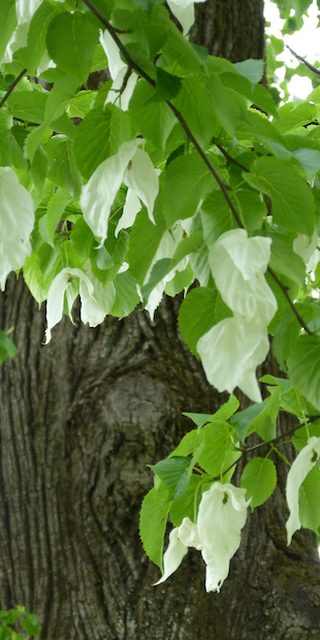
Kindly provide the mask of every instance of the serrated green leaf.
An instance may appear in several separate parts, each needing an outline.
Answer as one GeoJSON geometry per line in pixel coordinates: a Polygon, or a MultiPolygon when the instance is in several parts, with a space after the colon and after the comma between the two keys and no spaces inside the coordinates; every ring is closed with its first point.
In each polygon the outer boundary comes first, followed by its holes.
{"type": "MultiPolygon", "coordinates": [[[[177,97],[172,101],[174,105],[180,112],[199,144],[204,148],[212,137],[219,134],[221,128],[221,124],[215,116],[215,107],[218,108],[218,97],[215,101],[211,90],[195,77],[184,78],[181,88],[177,97]]],[[[219,81],[220,90],[226,92],[229,90],[224,88],[221,82],[219,81]]]]}
{"type": "Polygon", "coordinates": [[[266,501],[274,491],[277,481],[276,469],[274,463],[268,458],[255,457],[245,467],[241,477],[240,486],[247,490],[246,496],[246,500],[251,499],[250,506],[252,511],[266,501]]]}
{"type": "Polygon", "coordinates": [[[198,287],[190,291],[183,302],[180,308],[178,324],[183,338],[191,352],[197,357],[199,357],[196,347],[198,341],[201,336],[208,332],[211,327],[218,321],[222,320],[223,310],[226,314],[224,317],[232,316],[231,312],[222,301],[220,294],[207,287],[198,287]],[[218,312],[219,314],[219,320],[217,320],[217,305],[220,305],[218,312]]]}
{"type": "Polygon", "coordinates": [[[46,48],[46,36],[48,27],[51,21],[58,12],[59,10],[56,6],[52,6],[48,1],[44,0],[40,5],[32,17],[28,31],[27,47],[25,47],[19,51],[19,57],[24,67],[27,67],[28,75],[32,76],[37,75],[36,71],[39,66],[46,48]]]}
{"type": "Polygon", "coordinates": [[[46,299],[47,295],[47,291],[44,285],[44,278],[43,273],[40,267],[38,254],[33,254],[27,258],[25,264],[23,268],[23,273],[25,281],[32,295],[38,303],[39,305],[46,299]]]}
{"type": "Polygon", "coordinates": [[[211,422],[203,427],[202,432],[204,436],[205,447],[202,452],[198,460],[199,464],[206,472],[215,477],[219,476],[226,470],[240,457],[241,453],[235,450],[235,446],[233,436],[234,432],[233,427],[221,418],[216,418],[214,422],[211,422]]]}
{"type": "Polygon", "coordinates": [[[180,456],[172,456],[160,461],[154,465],[150,465],[150,467],[155,474],[157,474],[174,499],[178,498],[183,494],[187,487],[189,477],[188,472],[192,458],[188,458],[180,456]]]}
{"type": "Polygon", "coordinates": [[[188,155],[181,156],[171,162],[163,178],[162,201],[164,219],[170,227],[177,220],[182,220],[193,216],[199,206],[200,200],[205,198],[208,193],[214,188],[215,184],[213,176],[205,163],[198,153],[194,152],[188,155]]]}
{"type": "Polygon", "coordinates": [[[163,542],[170,505],[169,491],[161,483],[157,490],[155,488],[151,489],[145,497],[142,504],[140,515],[140,535],[144,549],[149,558],[162,570],[163,566],[163,542]]]}
{"type": "Polygon", "coordinates": [[[147,303],[149,296],[151,292],[156,286],[167,274],[170,270],[171,262],[171,258],[164,258],[157,261],[153,267],[148,281],[141,289],[142,298],[145,304],[147,303]]]}
{"type": "Polygon", "coordinates": [[[1,60],[5,51],[6,47],[11,35],[15,28],[17,24],[17,20],[15,6],[15,0],[1,0],[0,7],[0,60],[1,60]]]}
{"type": "Polygon", "coordinates": [[[263,410],[265,406],[265,402],[260,403],[256,403],[241,411],[232,416],[229,420],[232,425],[234,429],[236,434],[240,441],[244,441],[248,433],[253,422],[259,415],[263,410]]]}
{"type": "Polygon", "coordinates": [[[254,162],[251,173],[244,174],[244,178],[248,181],[251,186],[269,195],[272,201],[272,213],[274,222],[280,226],[293,231],[307,235],[311,237],[314,229],[315,221],[315,207],[313,197],[310,189],[298,173],[294,166],[288,162],[274,157],[263,157],[254,162]]]}
{"type": "Polygon", "coordinates": [[[156,72],[156,90],[154,94],[150,99],[151,102],[158,102],[170,100],[175,97],[176,97],[180,90],[181,86],[181,80],[177,77],[156,66],[155,68],[156,72]]]}
{"type": "Polygon", "coordinates": [[[175,116],[166,103],[162,102],[152,102],[155,95],[155,91],[153,87],[142,78],[137,83],[132,96],[129,107],[130,118],[137,129],[147,140],[150,140],[156,149],[163,150],[170,133],[172,130],[176,121],[175,116]]]}
{"type": "Polygon", "coordinates": [[[95,48],[98,42],[99,36],[98,28],[91,22],[87,14],[77,10],[72,11],[74,12],[60,13],[51,21],[47,31],[46,41],[49,54],[56,64],[61,69],[67,74],[75,75],[81,82],[85,82],[89,73],[95,48]]]}
{"type": "Polygon", "coordinates": [[[301,257],[290,248],[287,243],[283,242],[280,238],[275,235],[272,236],[271,255],[269,265],[276,273],[284,275],[298,284],[303,286],[306,278],[306,273],[305,264],[301,257]]]}
{"type": "Polygon", "coordinates": [[[73,142],[65,136],[57,135],[52,137],[44,147],[48,157],[48,178],[55,186],[59,186],[70,193],[74,197],[78,197],[82,186],[82,181],[80,173],[76,166],[73,153],[73,142]]]}
{"type": "Polygon", "coordinates": [[[53,243],[54,236],[56,229],[57,225],[61,218],[63,212],[71,200],[71,197],[69,193],[60,188],[53,194],[50,200],[48,205],[46,217],[46,225],[47,229],[48,237],[51,243],[53,243]]]}
{"type": "Polygon", "coordinates": [[[166,229],[166,225],[162,215],[157,215],[157,209],[161,206],[158,198],[155,204],[155,218],[158,224],[154,225],[150,220],[145,207],[138,214],[131,231],[129,244],[128,259],[130,269],[138,284],[142,285],[164,233],[166,229]]]}
{"type": "Polygon", "coordinates": [[[94,236],[91,230],[86,223],[83,217],[80,217],[76,222],[73,227],[70,236],[70,240],[73,247],[76,252],[81,257],[84,262],[89,259],[91,247],[94,240],[94,236]]]}
{"type": "Polygon", "coordinates": [[[263,76],[264,68],[264,60],[259,60],[250,59],[240,62],[234,63],[234,66],[237,70],[240,73],[250,80],[251,84],[255,84],[259,83],[263,76]]]}
{"type": "Polygon", "coordinates": [[[12,92],[7,101],[7,104],[9,108],[9,112],[13,116],[29,122],[38,123],[43,123],[45,116],[45,108],[48,97],[46,94],[34,91],[34,92],[25,91],[23,92],[12,92]]]}
{"type": "Polygon", "coordinates": [[[256,431],[263,440],[268,441],[276,437],[276,422],[280,407],[281,397],[281,393],[280,389],[275,389],[273,393],[260,405],[263,405],[262,411],[256,417],[251,424],[249,433],[256,431]]]}
{"type": "Polygon", "coordinates": [[[289,376],[293,383],[309,401],[320,411],[320,337],[313,335],[303,335],[298,338],[296,343],[293,347],[290,355],[287,361],[289,376]]]}
{"type": "Polygon", "coordinates": [[[76,163],[85,179],[89,179],[99,165],[110,156],[115,155],[122,143],[131,139],[131,125],[127,114],[114,105],[108,104],[105,109],[99,108],[95,108],[88,113],[77,129],[74,141],[74,152],[76,163]]]}
{"type": "Polygon", "coordinates": [[[116,300],[111,310],[111,314],[121,319],[124,317],[129,315],[135,308],[140,301],[140,298],[138,294],[136,284],[129,270],[117,275],[114,281],[116,292],[116,300]]]}
{"type": "Polygon", "coordinates": [[[314,467],[308,474],[300,487],[299,494],[299,517],[302,526],[311,529],[319,536],[320,520],[320,503],[319,499],[320,491],[320,471],[318,467],[314,467]]]}
{"type": "Polygon", "coordinates": [[[203,492],[209,488],[210,484],[204,480],[202,476],[191,475],[188,486],[184,494],[180,498],[173,500],[170,506],[170,518],[174,526],[179,527],[185,517],[189,517],[191,521],[195,522],[199,506],[203,492]]]}

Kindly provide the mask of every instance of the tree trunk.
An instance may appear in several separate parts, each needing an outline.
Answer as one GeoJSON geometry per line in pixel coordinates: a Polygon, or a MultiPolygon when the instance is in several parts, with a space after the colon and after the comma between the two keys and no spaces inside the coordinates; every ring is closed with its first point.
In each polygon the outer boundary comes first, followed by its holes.
{"type": "MultiPolygon", "coordinates": [[[[0,326],[6,330],[14,326],[13,338],[19,349],[18,357],[7,361],[0,371],[1,450],[0,505],[0,605],[2,609],[21,604],[38,614],[42,627],[42,638],[73,640],[306,640],[320,635],[320,569],[314,537],[306,531],[297,533],[288,549],[284,526],[287,516],[284,494],[285,479],[281,461],[277,461],[280,483],[273,497],[248,518],[240,549],[231,562],[230,573],[220,594],[204,593],[204,565],[198,552],[190,551],[179,570],[164,585],[152,587],[160,572],[147,560],[137,533],[140,503],[153,482],[147,465],[167,456],[191,425],[181,411],[214,412],[224,398],[208,385],[199,362],[190,355],[177,329],[178,299],[165,298],[152,323],[147,313],[138,311],[120,322],[110,317],[94,330],[65,319],[54,329],[51,343],[44,347],[44,316],[22,282],[12,277],[0,299],[0,326]]],[[[208,46],[208,31],[203,31],[218,10],[219,20],[215,38],[222,34],[225,48],[215,40],[209,51],[236,59],[262,56],[262,1],[218,1],[200,7],[209,20],[202,19],[197,38],[208,46]],[[253,50],[239,49],[240,41],[261,43],[253,50]],[[252,15],[258,16],[253,28],[252,15]]]]}

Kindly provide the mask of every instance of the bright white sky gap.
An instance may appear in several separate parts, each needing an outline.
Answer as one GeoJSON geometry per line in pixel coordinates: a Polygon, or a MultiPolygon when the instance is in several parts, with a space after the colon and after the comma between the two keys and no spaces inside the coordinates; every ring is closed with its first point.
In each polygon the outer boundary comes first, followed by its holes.
{"type": "MultiPolygon", "coordinates": [[[[316,29],[318,21],[317,17],[318,13],[316,2],[313,2],[308,11],[309,18],[304,16],[304,24],[303,28],[292,36],[288,35],[284,36],[284,42],[290,46],[295,52],[304,57],[312,64],[316,60],[320,60],[320,45],[319,30],[316,29]]],[[[265,17],[268,22],[271,22],[271,27],[267,29],[267,33],[273,34],[281,40],[283,37],[280,30],[285,22],[280,19],[278,9],[276,4],[270,0],[265,0],[265,17]]],[[[289,85],[290,95],[303,99],[311,92],[312,88],[311,81],[307,78],[301,78],[295,75],[289,85]]],[[[290,52],[286,49],[280,57],[285,63],[290,61],[290,66],[295,67],[300,63],[294,58],[290,52]]],[[[285,71],[284,67],[278,70],[279,83],[283,81],[285,71]]]]}

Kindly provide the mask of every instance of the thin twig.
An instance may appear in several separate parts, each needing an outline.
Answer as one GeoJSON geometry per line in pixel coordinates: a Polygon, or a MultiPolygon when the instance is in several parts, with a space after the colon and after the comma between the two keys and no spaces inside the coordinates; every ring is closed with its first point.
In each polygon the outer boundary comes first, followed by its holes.
{"type": "Polygon", "coordinates": [[[25,67],[10,85],[8,90],[0,102],[0,108],[2,107],[7,100],[10,95],[14,89],[17,85],[19,81],[20,81],[27,71],[27,70],[25,67]]]}
{"type": "Polygon", "coordinates": [[[214,143],[221,152],[224,155],[228,162],[234,164],[246,172],[250,172],[249,169],[237,161],[236,159],[229,155],[229,153],[219,144],[213,140],[214,143]]]}
{"type": "Polygon", "coordinates": [[[307,66],[310,70],[318,75],[320,75],[320,70],[315,67],[308,62],[307,61],[306,59],[300,56],[295,52],[292,50],[290,46],[286,45],[286,48],[300,61],[307,66]]]}
{"type": "Polygon", "coordinates": [[[270,266],[268,266],[267,270],[273,278],[280,288],[284,294],[296,317],[301,326],[306,332],[307,334],[312,335],[313,335],[313,333],[308,327],[305,323],[303,319],[300,315],[290,297],[285,287],[278,278],[270,266]]]}

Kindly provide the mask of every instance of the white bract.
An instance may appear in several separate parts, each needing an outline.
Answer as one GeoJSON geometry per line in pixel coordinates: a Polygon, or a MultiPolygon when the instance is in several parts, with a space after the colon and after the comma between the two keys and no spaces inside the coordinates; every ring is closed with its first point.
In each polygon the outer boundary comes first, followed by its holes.
{"type": "Polygon", "coordinates": [[[111,208],[117,193],[122,183],[131,188],[147,207],[149,217],[154,224],[153,211],[154,203],[158,194],[159,186],[158,175],[147,153],[137,147],[144,142],[140,138],[122,144],[116,154],[108,158],[99,165],[92,175],[88,182],[82,189],[80,203],[85,220],[92,231],[101,241],[100,246],[102,246],[107,236],[108,224],[111,208]]]}
{"type": "Polygon", "coordinates": [[[52,328],[62,319],[65,301],[70,318],[72,306],[76,297],[80,290],[81,306],[81,318],[84,323],[88,322],[91,327],[101,323],[106,315],[111,311],[115,298],[115,289],[113,283],[111,283],[105,287],[95,278],[90,269],[86,275],[81,269],[75,268],[65,268],[53,279],[48,293],[47,302],[47,317],[46,344],[50,341],[52,328]]]}
{"type": "Polygon", "coordinates": [[[237,317],[227,318],[215,325],[205,334],[199,340],[197,344],[197,350],[200,356],[208,381],[217,388],[219,392],[227,391],[231,394],[237,385],[249,398],[256,402],[261,402],[261,395],[255,373],[257,365],[265,360],[269,349],[269,343],[267,330],[261,328],[260,323],[248,322],[244,317],[237,317]]]}
{"type": "MultiPolygon", "coordinates": [[[[188,224],[188,220],[182,222],[176,222],[173,228],[165,231],[145,278],[144,283],[145,285],[148,281],[154,266],[159,260],[166,258],[172,259],[179,243],[183,239],[184,229],[184,222],[188,224]]],[[[164,277],[153,289],[150,294],[145,308],[149,313],[152,321],[154,318],[154,314],[156,309],[160,303],[167,283],[173,279],[177,271],[183,271],[186,267],[188,263],[188,256],[186,256],[172,269],[164,277]]]]}
{"type": "Polygon", "coordinates": [[[26,259],[31,253],[30,235],[33,229],[35,219],[33,198],[26,188],[20,184],[18,177],[11,167],[0,167],[0,226],[1,230],[0,239],[0,287],[4,289],[7,276],[11,271],[19,269],[24,265],[26,259]]]}
{"type": "Polygon", "coordinates": [[[320,454],[320,438],[313,437],[309,438],[308,443],[301,451],[293,463],[288,474],[286,492],[287,502],[290,513],[289,519],[286,524],[287,534],[287,544],[290,544],[294,532],[301,528],[301,523],[299,517],[299,493],[300,487],[310,471],[318,462],[320,454]]]}
{"type": "Polygon", "coordinates": [[[201,500],[196,524],[191,522],[190,518],[184,518],[182,524],[171,532],[169,538],[169,545],[164,555],[163,561],[164,571],[162,578],[156,584],[158,585],[167,579],[180,565],[187,552],[188,547],[193,547],[200,551],[206,564],[206,591],[219,591],[228,574],[230,560],[240,546],[241,536],[241,530],[245,524],[249,502],[244,501],[246,490],[235,487],[229,483],[223,484],[219,482],[214,482],[208,491],[204,492],[201,500]]]}
{"type": "Polygon", "coordinates": [[[123,111],[127,110],[138,77],[136,73],[132,71],[124,86],[123,86],[125,77],[128,70],[128,66],[121,58],[119,49],[112,37],[106,29],[104,32],[100,29],[100,42],[104,50],[108,60],[109,70],[110,75],[113,80],[113,83],[108,93],[105,104],[119,102],[119,105],[123,111]]]}
{"type": "Polygon", "coordinates": [[[209,264],[218,289],[224,301],[235,315],[221,321],[200,338],[197,344],[197,350],[202,360],[207,378],[220,392],[226,390],[231,393],[237,386],[255,402],[261,402],[261,396],[255,373],[256,367],[266,358],[269,348],[267,328],[277,309],[277,302],[263,275],[267,267],[270,256],[271,239],[262,237],[248,238],[245,229],[237,229],[223,233],[209,251],[209,264]]]}
{"type": "MultiPolygon", "coordinates": [[[[187,33],[195,20],[194,4],[193,0],[168,0],[168,5],[171,11],[174,15],[179,21],[183,28],[183,32],[187,33]]],[[[203,2],[206,0],[195,0],[195,2],[203,2]]]]}

